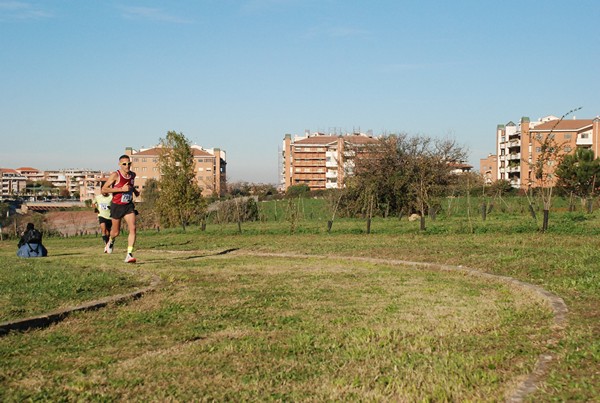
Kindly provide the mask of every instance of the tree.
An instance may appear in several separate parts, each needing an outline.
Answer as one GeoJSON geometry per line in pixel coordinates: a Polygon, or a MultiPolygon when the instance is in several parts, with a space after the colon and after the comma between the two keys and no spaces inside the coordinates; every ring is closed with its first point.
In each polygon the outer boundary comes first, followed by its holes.
{"type": "Polygon", "coordinates": [[[489,190],[492,195],[497,196],[501,196],[505,194],[509,194],[514,192],[514,189],[509,181],[505,179],[498,179],[490,185],[489,190]]]}
{"type": "Polygon", "coordinates": [[[400,134],[381,138],[379,144],[370,147],[356,157],[354,170],[355,176],[348,182],[351,189],[349,193],[360,199],[364,209],[370,212],[374,206],[379,206],[385,216],[387,211],[418,211],[421,216],[420,230],[425,230],[425,215],[433,211],[435,202],[448,188],[453,178],[451,163],[464,160],[466,156],[466,151],[452,140],[441,140],[423,136],[411,136],[400,134]]]}
{"type": "Polygon", "coordinates": [[[160,216],[158,212],[158,202],[160,194],[159,183],[156,179],[149,179],[146,183],[141,193],[143,202],[138,204],[138,210],[140,210],[140,217],[138,223],[142,228],[150,228],[159,226],[160,222],[160,216]]]}
{"type": "Polygon", "coordinates": [[[195,174],[195,165],[193,153],[189,140],[181,133],[169,131],[164,139],[160,139],[159,167],[161,174],[159,181],[159,196],[157,202],[157,208],[161,222],[168,226],[181,225],[183,229],[196,218],[198,222],[203,215],[206,208],[206,203],[201,194],[202,190],[199,186],[195,174]]]}
{"type": "Polygon", "coordinates": [[[378,143],[369,145],[361,149],[354,150],[353,170],[352,177],[347,179],[348,192],[344,196],[342,202],[351,211],[365,215],[370,206],[378,208],[383,216],[388,216],[391,212],[401,215],[402,211],[410,209],[410,197],[408,187],[410,173],[406,169],[406,145],[409,137],[405,134],[383,136],[378,143]]]}
{"type": "Polygon", "coordinates": [[[310,187],[306,184],[296,184],[298,185],[293,185],[288,187],[286,191],[286,196],[289,198],[295,198],[302,197],[306,195],[310,192],[310,187]]]}
{"type": "MultiPolygon", "coordinates": [[[[549,221],[549,214],[552,204],[553,191],[556,184],[555,176],[556,166],[562,155],[561,151],[563,144],[559,144],[556,140],[554,130],[563,119],[582,107],[571,110],[558,119],[548,134],[544,137],[536,138],[533,145],[535,147],[537,141],[540,151],[535,160],[530,163],[531,170],[535,178],[534,184],[538,186],[542,200],[543,206],[543,212],[542,233],[548,229],[549,221]]],[[[532,210],[531,201],[530,208],[532,210]]]]}
{"type": "Polygon", "coordinates": [[[420,229],[425,231],[425,215],[434,208],[434,201],[444,193],[449,186],[453,177],[451,163],[466,160],[466,151],[453,140],[447,139],[433,139],[428,137],[418,136],[412,138],[407,145],[407,161],[408,169],[412,171],[411,179],[409,183],[409,188],[413,197],[413,202],[420,213],[421,218],[420,229]]]}
{"type": "Polygon", "coordinates": [[[594,157],[594,152],[590,149],[578,148],[574,154],[564,155],[556,170],[556,175],[558,178],[557,187],[561,188],[567,193],[580,198],[583,204],[588,204],[588,211],[591,211],[591,204],[587,202],[592,198],[598,185],[597,178],[600,177],[600,160],[594,157]]]}
{"type": "Polygon", "coordinates": [[[325,194],[324,200],[326,200],[329,211],[331,215],[331,219],[327,223],[327,231],[330,232],[332,228],[338,208],[343,197],[345,193],[345,188],[337,189],[329,189],[325,194]]]}
{"type": "Polygon", "coordinates": [[[70,197],[71,195],[69,191],[66,187],[60,187],[59,190],[59,197],[65,199],[70,197]]]}
{"type": "Polygon", "coordinates": [[[0,201],[0,240],[3,240],[3,228],[7,226],[10,222],[9,208],[9,204],[4,202],[0,201]]]}

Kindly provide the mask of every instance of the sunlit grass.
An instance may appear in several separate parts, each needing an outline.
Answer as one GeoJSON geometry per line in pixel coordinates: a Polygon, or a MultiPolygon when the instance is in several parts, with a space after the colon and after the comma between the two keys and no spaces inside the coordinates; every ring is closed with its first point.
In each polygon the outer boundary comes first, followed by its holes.
{"type": "Polygon", "coordinates": [[[82,396],[120,400],[208,399],[225,400],[333,400],[396,399],[485,400],[505,393],[517,377],[530,371],[549,332],[552,317],[544,304],[501,283],[449,273],[354,261],[243,256],[197,257],[198,252],[164,254],[148,251],[143,269],[155,271],[165,278],[165,288],[129,305],[80,314],[47,330],[10,335],[0,340],[5,398],[14,399],[74,399],[82,396]]]}
{"type": "MultiPolygon", "coordinates": [[[[134,279],[141,284],[154,272],[162,277],[164,287],[134,303],[76,315],[65,322],[45,330],[0,338],[0,396],[10,399],[126,399],[135,400],[160,399],[275,400],[503,400],[504,394],[530,371],[538,354],[548,351],[555,355],[547,378],[531,399],[594,401],[600,394],[597,372],[600,361],[599,322],[600,307],[599,254],[596,239],[599,224],[594,214],[583,220],[565,215],[555,219],[562,229],[541,234],[525,218],[473,221],[475,232],[467,221],[451,217],[429,222],[424,234],[415,222],[375,219],[368,236],[364,220],[336,220],[331,233],[326,233],[326,220],[302,220],[293,236],[285,222],[242,223],[241,235],[236,225],[209,225],[205,233],[194,227],[140,233],[134,279]],[[563,298],[570,309],[568,328],[556,338],[547,308],[521,291],[487,280],[381,263],[356,262],[343,256],[440,263],[467,266],[537,284],[563,298]],[[329,259],[253,256],[257,252],[326,255],[329,259]],[[222,256],[210,256],[230,248],[238,251],[222,256]],[[524,232],[513,231],[519,224],[524,232]]],[[[14,257],[15,246],[0,243],[1,266],[32,265],[42,271],[65,267],[67,277],[76,273],[75,268],[117,274],[124,270],[122,241],[112,256],[103,255],[95,237],[47,240],[52,259],[24,262],[14,257]]],[[[62,295],[44,306],[64,306],[62,295]]],[[[102,287],[88,294],[104,294],[102,287]]]]}

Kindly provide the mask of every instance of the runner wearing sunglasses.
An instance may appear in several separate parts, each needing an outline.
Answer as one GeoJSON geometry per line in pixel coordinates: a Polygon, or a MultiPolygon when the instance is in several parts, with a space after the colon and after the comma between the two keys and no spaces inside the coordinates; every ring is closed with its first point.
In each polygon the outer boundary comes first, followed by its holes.
{"type": "Polygon", "coordinates": [[[134,185],[134,181],[136,176],[135,172],[131,171],[131,163],[129,155],[122,155],[119,159],[119,169],[111,174],[102,188],[102,193],[111,193],[113,196],[110,211],[111,211],[112,227],[109,241],[105,247],[105,253],[112,253],[114,245],[115,239],[120,233],[121,221],[125,220],[129,231],[128,240],[127,254],[125,258],[125,263],[135,263],[136,259],[132,256],[136,238],[136,212],[133,200],[134,196],[139,196],[139,192],[134,185]]]}

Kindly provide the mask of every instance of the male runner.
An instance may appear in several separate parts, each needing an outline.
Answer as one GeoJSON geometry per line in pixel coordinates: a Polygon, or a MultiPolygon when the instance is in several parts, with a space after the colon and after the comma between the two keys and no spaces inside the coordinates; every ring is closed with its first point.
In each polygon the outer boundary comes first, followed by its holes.
{"type": "Polygon", "coordinates": [[[124,219],[129,229],[127,254],[125,258],[125,263],[135,263],[136,259],[132,255],[136,239],[136,213],[133,201],[133,195],[139,196],[139,192],[134,185],[134,181],[136,174],[130,170],[131,164],[130,157],[126,155],[119,156],[119,170],[112,173],[102,188],[102,193],[113,193],[112,203],[110,210],[111,214],[112,224],[109,241],[106,245],[105,250],[108,253],[112,253],[115,239],[120,233],[121,221],[124,219]]]}
{"type": "MultiPolygon", "coordinates": [[[[92,205],[97,213],[103,241],[104,241],[105,245],[105,253],[107,252],[106,248],[106,244],[108,243],[112,226],[112,221],[110,215],[110,208],[112,200],[112,196],[107,193],[102,193],[95,196],[92,202],[92,205]]],[[[106,182],[102,182],[103,185],[106,182]]]]}

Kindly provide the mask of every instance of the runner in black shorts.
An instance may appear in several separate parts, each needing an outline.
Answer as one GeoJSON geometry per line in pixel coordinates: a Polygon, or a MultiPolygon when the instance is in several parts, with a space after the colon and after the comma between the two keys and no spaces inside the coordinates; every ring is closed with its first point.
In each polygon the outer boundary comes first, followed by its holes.
{"type": "Polygon", "coordinates": [[[98,220],[100,227],[102,236],[105,246],[105,253],[106,251],[106,244],[108,243],[112,226],[112,221],[110,213],[110,208],[112,201],[112,196],[106,193],[104,193],[94,197],[92,204],[98,214],[98,220]]]}
{"type": "Polygon", "coordinates": [[[135,207],[133,203],[133,202],[124,205],[116,204],[111,204],[110,209],[110,215],[112,219],[121,219],[127,215],[127,214],[134,213],[135,215],[135,207]]]}
{"type": "Polygon", "coordinates": [[[102,193],[112,193],[113,197],[110,209],[112,222],[112,228],[109,241],[106,246],[105,251],[112,254],[115,238],[119,235],[121,226],[121,220],[125,220],[129,231],[128,240],[127,254],[125,258],[125,263],[135,263],[136,259],[132,255],[136,239],[136,212],[133,200],[134,196],[139,196],[139,193],[134,184],[136,173],[130,170],[131,164],[129,155],[122,155],[119,159],[119,170],[112,173],[102,189],[102,193]]]}

